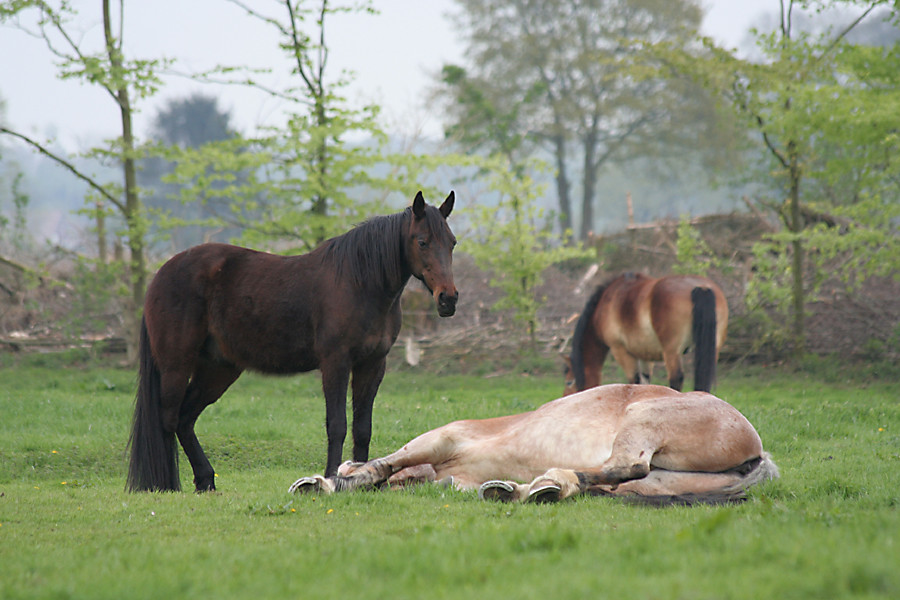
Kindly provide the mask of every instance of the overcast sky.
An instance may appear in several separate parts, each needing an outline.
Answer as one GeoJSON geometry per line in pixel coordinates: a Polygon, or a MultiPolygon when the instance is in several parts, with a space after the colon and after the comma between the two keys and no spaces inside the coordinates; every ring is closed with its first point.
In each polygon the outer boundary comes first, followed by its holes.
{"type": "MultiPolygon", "coordinates": [[[[447,15],[455,6],[451,0],[377,0],[379,14],[335,17],[326,31],[331,54],[329,68],[353,70],[355,82],[346,95],[352,101],[377,103],[383,106],[386,129],[408,135],[420,130],[431,135],[440,135],[439,121],[426,113],[423,104],[426,92],[443,63],[462,63],[462,51],[447,15]]],[[[287,68],[286,60],[270,28],[244,15],[239,7],[223,0],[157,0],[125,3],[126,50],[130,58],[176,58],[176,68],[187,73],[222,64],[287,68]]],[[[0,28],[0,97],[5,103],[5,121],[11,128],[34,135],[55,137],[70,150],[86,149],[102,136],[115,136],[120,130],[112,100],[97,87],[58,79],[54,61],[42,40],[32,38],[6,25],[0,28]]],[[[230,87],[209,87],[177,77],[167,79],[162,92],[141,104],[134,124],[139,137],[147,134],[149,121],[163,102],[199,91],[220,97],[220,107],[232,112],[237,128],[247,133],[257,126],[279,124],[284,105],[251,91],[230,87]]],[[[708,12],[702,30],[728,46],[738,46],[763,13],[779,11],[779,0],[704,0],[708,12]]],[[[76,29],[87,39],[100,39],[99,1],[95,0],[82,13],[76,29]]]]}

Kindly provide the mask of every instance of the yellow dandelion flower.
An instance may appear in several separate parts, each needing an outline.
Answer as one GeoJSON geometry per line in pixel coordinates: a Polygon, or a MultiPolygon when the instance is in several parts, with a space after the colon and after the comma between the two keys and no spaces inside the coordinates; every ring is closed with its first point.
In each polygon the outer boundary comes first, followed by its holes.
{"type": "Polygon", "coordinates": [[[58,451],[57,450],[53,450],[52,453],[54,454],[58,454],[58,451]]]}
{"type": "Polygon", "coordinates": [[[334,509],[328,509],[326,514],[332,514],[334,511],[334,509]]]}
{"type": "Polygon", "coordinates": [[[63,481],[62,480],[61,485],[65,485],[68,483],[65,481],[63,481]]]}
{"type": "Polygon", "coordinates": [[[296,511],[296,509],[292,508],[291,511],[293,513],[297,512],[296,511]]]}

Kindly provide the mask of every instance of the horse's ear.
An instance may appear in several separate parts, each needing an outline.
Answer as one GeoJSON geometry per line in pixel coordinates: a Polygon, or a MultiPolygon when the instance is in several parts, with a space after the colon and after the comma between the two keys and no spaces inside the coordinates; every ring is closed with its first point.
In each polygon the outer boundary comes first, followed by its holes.
{"type": "Polygon", "coordinates": [[[448,196],[442,204],[439,209],[439,211],[445,219],[448,218],[452,211],[455,201],[455,193],[451,190],[448,196]]]}
{"type": "Polygon", "coordinates": [[[412,206],[413,212],[416,218],[421,218],[425,216],[425,201],[423,195],[420,190],[415,197],[412,206]]]}

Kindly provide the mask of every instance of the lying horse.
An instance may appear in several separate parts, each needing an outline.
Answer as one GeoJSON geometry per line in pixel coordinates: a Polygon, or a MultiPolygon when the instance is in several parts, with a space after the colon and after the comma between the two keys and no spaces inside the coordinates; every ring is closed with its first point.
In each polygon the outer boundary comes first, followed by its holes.
{"type": "Polygon", "coordinates": [[[567,358],[565,394],[569,394],[600,385],[600,370],[610,350],[631,383],[644,383],[638,362],[664,360],[669,386],[676,390],[681,390],[684,378],[682,356],[691,345],[694,349],[694,386],[696,390],[710,391],[714,378],[719,351],[725,340],[728,318],[728,307],[723,292],[715,283],[704,277],[693,275],[674,275],[655,279],[638,273],[624,273],[599,286],[588,301],[578,321],[573,335],[571,356],[567,358]]]}
{"type": "Polygon", "coordinates": [[[289,492],[333,492],[430,480],[449,482],[462,490],[479,488],[479,497],[507,501],[555,501],[582,493],[637,498],[654,503],[724,502],[742,499],[748,487],[779,475],[777,468],[763,448],[757,431],[739,411],[719,398],[704,392],[681,393],[663,386],[618,384],[602,386],[555,400],[531,412],[488,419],[453,422],[418,436],[393,454],[361,464],[344,463],[334,477],[303,477],[290,486],[289,492]]]}

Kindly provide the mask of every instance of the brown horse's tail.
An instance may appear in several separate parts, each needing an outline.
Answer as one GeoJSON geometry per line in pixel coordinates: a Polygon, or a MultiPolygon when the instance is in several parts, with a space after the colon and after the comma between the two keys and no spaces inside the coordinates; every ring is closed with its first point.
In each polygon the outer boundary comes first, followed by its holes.
{"type": "Polygon", "coordinates": [[[692,330],[694,349],[694,362],[695,366],[694,385],[694,390],[709,392],[715,379],[717,354],[717,331],[716,298],[712,289],[704,287],[695,287],[690,294],[693,306],[692,317],[692,330]]]}
{"type": "Polygon", "coordinates": [[[160,406],[160,373],[151,352],[146,322],[142,319],[140,335],[139,360],[139,376],[131,434],[129,440],[130,456],[126,490],[131,491],[180,491],[180,483],[175,434],[163,430],[160,406]]]}

